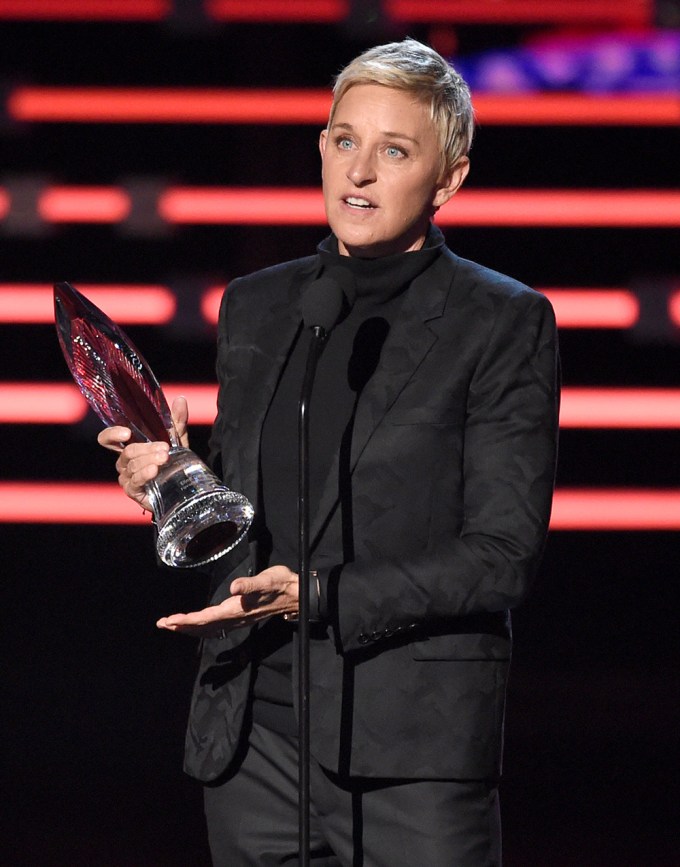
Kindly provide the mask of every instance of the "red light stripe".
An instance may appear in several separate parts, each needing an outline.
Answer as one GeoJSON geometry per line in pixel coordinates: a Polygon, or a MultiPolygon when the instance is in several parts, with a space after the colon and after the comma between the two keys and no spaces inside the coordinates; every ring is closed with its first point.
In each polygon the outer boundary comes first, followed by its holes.
{"type": "MultiPolygon", "coordinates": [[[[539,288],[553,304],[559,328],[594,328],[625,329],[635,325],[639,317],[639,303],[634,293],[620,289],[572,288],[539,288]]],[[[171,290],[163,286],[83,284],[79,283],[78,288],[113,319],[122,324],[164,324],[171,321],[176,311],[176,300],[171,290]]],[[[0,284],[0,323],[23,324],[52,323],[54,319],[52,289],[50,284],[0,284]]],[[[216,286],[205,291],[199,302],[202,316],[209,324],[216,324],[224,286],[216,286]]],[[[669,314],[674,324],[680,325],[680,291],[669,300],[669,314]]]]}
{"type": "Polygon", "coordinates": [[[385,15],[396,20],[415,22],[450,21],[456,23],[472,23],[493,22],[514,24],[557,22],[572,22],[577,24],[611,22],[641,25],[651,23],[653,11],[651,0],[570,0],[384,0],[385,15]]]}
{"type": "MultiPolygon", "coordinates": [[[[16,87],[7,98],[7,113],[13,120],[24,122],[131,123],[326,124],[331,101],[329,90],[320,89],[240,90],[157,88],[112,88],[16,87]]],[[[492,125],[674,125],[680,123],[680,103],[674,94],[637,94],[596,95],[566,94],[495,95],[479,94],[474,96],[476,113],[481,124],[492,125]]]]}
{"type": "Polygon", "coordinates": [[[11,383],[0,383],[0,422],[7,424],[71,424],[81,421],[87,413],[87,402],[75,385],[67,384],[11,383]]]}
{"type": "Polygon", "coordinates": [[[171,9],[169,0],[0,0],[0,18],[7,19],[57,20],[62,19],[91,20],[158,20],[168,15],[171,9]]]}
{"type": "MultiPolygon", "coordinates": [[[[634,293],[621,289],[572,288],[540,288],[555,307],[558,324],[561,328],[597,328],[624,329],[635,325],[639,316],[639,303],[634,293]]],[[[78,288],[119,324],[164,324],[171,321],[176,311],[176,300],[173,293],[167,287],[147,285],[111,285],[78,283],[78,288]]],[[[35,324],[52,323],[54,319],[52,289],[50,284],[0,284],[0,323],[23,324],[35,324]]],[[[201,314],[206,322],[216,325],[224,284],[207,289],[199,300],[201,314]]],[[[680,325],[680,292],[674,302],[675,323],[680,325]]]]}
{"type": "Polygon", "coordinates": [[[225,286],[212,287],[204,292],[201,301],[201,313],[205,321],[213,325],[217,323],[219,315],[219,310],[222,298],[225,290],[225,286]]]}
{"type": "MultiPolygon", "coordinates": [[[[174,295],[167,287],[148,285],[95,285],[78,283],[78,288],[110,317],[121,324],[164,324],[171,321],[176,311],[176,300],[174,295]]],[[[53,291],[51,284],[0,284],[0,323],[27,324],[54,323],[53,291]]]]}
{"type": "MultiPolygon", "coordinates": [[[[650,0],[569,0],[544,0],[540,2],[533,0],[448,0],[385,0],[387,15],[397,20],[412,22],[450,21],[457,23],[542,23],[551,22],[649,24],[653,18],[650,0]]],[[[0,0],[0,18],[47,20],[69,19],[92,20],[158,20],[170,14],[170,3],[166,0],[0,0]]],[[[332,23],[341,20],[349,15],[349,2],[343,0],[205,0],[205,9],[207,16],[219,21],[303,21],[332,23]]]]}
{"type": "MultiPolygon", "coordinates": [[[[669,226],[680,226],[680,192],[659,190],[464,190],[437,213],[437,222],[443,226],[483,225],[498,226],[669,226]]],[[[159,212],[166,221],[177,224],[247,224],[280,225],[295,224],[318,225],[326,222],[321,191],[314,188],[203,188],[179,187],[167,190],[159,199],[159,212]]]]}
{"type": "MultiPolygon", "coordinates": [[[[0,424],[72,424],[81,421],[87,413],[87,403],[74,383],[0,382],[0,424]]],[[[175,397],[182,395],[187,398],[190,411],[190,424],[212,425],[216,414],[217,385],[213,384],[179,383],[162,384],[162,388],[170,405],[175,397]]]]}
{"type": "Polygon", "coordinates": [[[621,227],[664,226],[680,226],[680,192],[661,190],[553,190],[520,190],[464,190],[438,212],[437,221],[444,225],[563,226],[617,226],[621,227]]]}
{"type": "Polygon", "coordinates": [[[185,187],[170,189],[160,196],[158,206],[161,217],[171,223],[225,223],[270,225],[281,224],[316,225],[326,223],[323,200],[320,190],[313,188],[307,189],[297,188],[200,188],[185,187]]]}
{"type": "Polygon", "coordinates": [[[669,299],[668,308],[670,318],[674,325],[680,327],[680,290],[672,293],[669,299]]]}
{"type": "MultiPolygon", "coordinates": [[[[636,324],[639,317],[639,303],[634,293],[621,289],[580,288],[538,288],[551,302],[554,308],[559,328],[593,328],[626,329],[636,324]]],[[[217,286],[206,290],[201,299],[201,312],[204,319],[213,326],[217,323],[220,303],[224,292],[224,286],[217,286]]],[[[678,293],[678,314],[680,317],[680,293],[678,293]]]]}
{"type": "Polygon", "coordinates": [[[570,288],[553,289],[544,288],[539,290],[547,296],[554,308],[559,328],[596,328],[625,329],[634,326],[639,318],[639,302],[634,293],[623,289],[570,288]]]}
{"type": "MultiPolygon", "coordinates": [[[[17,482],[0,482],[0,523],[100,524],[150,524],[150,518],[125,496],[116,483],[101,483],[17,482]]],[[[610,489],[558,489],[555,494],[551,524],[551,530],[603,531],[666,530],[680,530],[680,490],[610,489]]]]}
{"type": "Polygon", "coordinates": [[[4,190],[0,188],[0,220],[4,219],[9,212],[11,205],[11,199],[9,194],[4,190]]]}
{"type": "Polygon", "coordinates": [[[564,489],[556,491],[550,529],[557,530],[609,531],[658,530],[680,530],[680,490],[604,489],[564,489]]]}
{"type": "Polygon", "coordinates": [[[41,88],[19,87],[12,92],[7,101],[7,110],[11,118],[19,121],[105,123],[243,123],[266,124],[323,123],[327,120],[331,101],[330,93],[326,90],[243,90],[95,88],[41,88]]]}
{"type": "Polygon", "coordinates": [[[57,186],[49,187],[38,197],[38,215],[47,222],[64,223],[70,222],[89,223],[114,223],[122,221],[128,216],[131,206],[130,196],[122,189],[114,187],[74,187],[57,186]]]}
{"type": "Polygon", "coordinates": [[[116,483],[59,482],[18,482],[0,482],[0,522],[9,523],[86,524],[150,524],[150,515],[143,513],[141,509],[124,495],[116,483]]]}
{"type": "MultiPolygon", "coordinates": [[[[563,391],[560,423],[563,428],[617,429],[671,429],[680,428],[680,389],[634,388],[593,388],[565,387],[563,391]]],[[[74,384],[36,383],[0,383],[0,423],[71,423],[81,420],[85,413],[85,404],[74,384]]],[[[163,389],[169,403],[178,395],[184,395],[188,401],[192,424],[209,425],[214,421],[216,410],[217,386],[212,383],[163,383],[163,389]]]]}
{"type": "Polygon", "coordinates": [[[287,21],[336,22],[346,17],[349,13],[349,0],[205,0],[205,12],[208,17],[221,21],[287,21]]]}
{"type": "Polygon", "coordinates": [[[549,94],[501,95],[475,94],[473,99],[478,120],[483,125],[587,125],[591,126],[624,125],[634,126],[649,125],[677,125],[680,121],[680,102],[675,94],[658,93],[639,95],[634,94],[596,95],[568,94],[549,94]]]}
{"type": "Polygon", "coordinates": [[[646,388],[585,388],[565,387],[562,392],[562,400],[559,425],[563,428],[586,428],[667,429],[680,427],[680,389],[646,388]]]}
{"type": "Polygon", "coordinates": [[[189,424],[212,425],[216,416],[217,386],[213,384],[163,383],[162,388],[170,406],[174,398],[180,395],[186,397],[188,404],[190,417],[189,424]]]}

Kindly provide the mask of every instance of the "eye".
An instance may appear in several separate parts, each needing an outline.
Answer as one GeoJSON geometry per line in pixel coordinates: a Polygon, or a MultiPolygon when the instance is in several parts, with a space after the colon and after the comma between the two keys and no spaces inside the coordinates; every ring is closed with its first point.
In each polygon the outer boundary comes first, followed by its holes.
{"type": "Polygon", "coordinates": [[[386,147],[386,153],[389,157],[394,158],[398,158],[406,156],[406,152],[401,148],[397,146],[391,145],[386,147]]]}
{"type": "Polygon", "coordinates": [[[337,139],[337,146],[342,150],[350,150],[353,145],[352,140],[346,137],[341,137],[337,139]]]}

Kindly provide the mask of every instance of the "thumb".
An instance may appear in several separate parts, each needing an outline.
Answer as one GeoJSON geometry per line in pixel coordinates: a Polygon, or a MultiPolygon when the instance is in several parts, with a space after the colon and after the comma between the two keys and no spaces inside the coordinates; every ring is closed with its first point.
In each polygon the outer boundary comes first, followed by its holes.
{"type": "Polygon", "coordinates": [[[189,447],[188,424],[188,417],[189,419],[187,399],[183,396],[178,396],[173,400],[171,408],[171,413],[176,430],[182,446],[189,447]]]}

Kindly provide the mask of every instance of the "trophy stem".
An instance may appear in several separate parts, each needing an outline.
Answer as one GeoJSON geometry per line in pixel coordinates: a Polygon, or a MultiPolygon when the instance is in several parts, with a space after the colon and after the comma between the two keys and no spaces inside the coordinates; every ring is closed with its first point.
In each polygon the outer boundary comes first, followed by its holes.
{"type": "Polygon", "coordinates": [[[253,518],[253,508],[245,497],[227,488],[191,450],[181,447],[170,449],[168,462],[160,467],[158,476],[146,486],[158,529],[157,550],[159,557],[166,565],[178,567],[196,567],[212,562],[234,548],[245,534],[253,518]]]}

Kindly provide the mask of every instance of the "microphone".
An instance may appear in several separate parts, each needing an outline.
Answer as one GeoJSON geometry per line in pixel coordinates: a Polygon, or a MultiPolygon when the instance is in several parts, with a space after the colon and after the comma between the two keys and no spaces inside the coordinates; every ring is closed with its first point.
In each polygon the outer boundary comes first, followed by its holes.
{"type": "Polygon", "coordinates": [[[356,288],[354,280],[348,269],[338,266],[332,266],[308,286],[302,298],[302,315],[305,326],[323,332],[317,336],[326,337],[339,320],[345,301],[351,306],[356,298],[356,288]]]}

